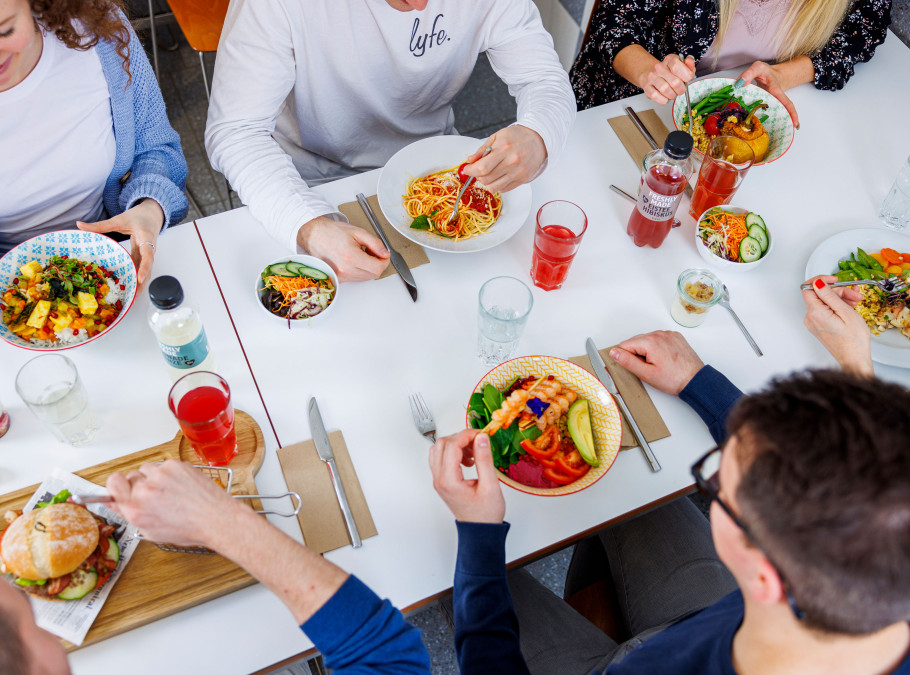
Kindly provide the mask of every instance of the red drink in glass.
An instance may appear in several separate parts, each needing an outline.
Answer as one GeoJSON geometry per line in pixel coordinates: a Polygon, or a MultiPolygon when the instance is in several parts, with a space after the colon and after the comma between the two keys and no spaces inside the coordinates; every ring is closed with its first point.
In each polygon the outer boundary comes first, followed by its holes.
{"type": "Polygon", "coordinates": [[[175,383],[169,396],[169,406],[176,417],[183,433],[189,441],[200,460],[211,466],[222,466],[228,464],[237,453],[236,435],[234,425],[234,413],[230,398],[230,391],[225,381],[213,373],[199,371],[183,377],[175,383]]]}
{"type": "Polygon", "coordinates": [[[547,291],[560,288],[565,280],[587,225],[587,219],[583,211],[571,202],[556,200],[543,205],[537,215],[532,263],[530,274],[533,284],[547,291]]]}
{"type": "Polygon", "coordinates": [[[658,164],[650,167],[643,177],[638,202],[628,221],[627,232],[638,247],[647,245],[656,248],[663,243],[674,223],[676,208],[687,183],[687,175],[677,167],[669,164],[658,164]]]}
{"type": "Polygon", "coordinates": [[[690,215],[697,220],[707,210],[716,206],[729,204],[754,160],[754,154],[750,146],[742,139],[734,137],[720,136],[710,142],[701,167],[690,205],[690,215]]]}

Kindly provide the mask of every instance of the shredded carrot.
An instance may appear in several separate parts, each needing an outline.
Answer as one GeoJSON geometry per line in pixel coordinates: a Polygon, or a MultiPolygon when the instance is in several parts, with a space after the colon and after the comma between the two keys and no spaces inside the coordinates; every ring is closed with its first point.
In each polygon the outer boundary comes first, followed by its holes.
{"type": "Polygon", "coordinates": [[[267,278],[269,285],[279,291],[286,300],[291,295],[304,288],[315,287],[321,286],[317,281],[305,276],[293,277],[271,276],[267,278]]]}
{"type": "Polygon", "coordinates": [[[705,217],[703,224],[723,236],[725,247],[734,261],[740,261],[739,251],[740,243],[748,234],[748,229],[746,225],[746,214],[735,214],[724,211],[718,211],[705,217]]]}

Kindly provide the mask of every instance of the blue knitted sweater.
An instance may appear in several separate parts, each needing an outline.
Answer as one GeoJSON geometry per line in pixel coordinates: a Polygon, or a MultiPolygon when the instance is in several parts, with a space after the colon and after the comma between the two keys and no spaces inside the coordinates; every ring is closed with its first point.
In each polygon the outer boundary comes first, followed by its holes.
{"type": "Polygon", "coordinates": [[[179,137],[169,123],[160,89],[143,47],[130,26],[130,66],[132,82],[123,68],[123,62],[111,42],[100,41],[96,48],[109,89],[116,147],[115,159],[112,171],[105,184],[103,200],[108,216],[115,216],[128,209],[141,199],[151,198],[161,206],[165,215],[164,228],[183,219],[187,213],[188,205],[184,192],[187,174],[187,166],[182,151],[179,137]]]}

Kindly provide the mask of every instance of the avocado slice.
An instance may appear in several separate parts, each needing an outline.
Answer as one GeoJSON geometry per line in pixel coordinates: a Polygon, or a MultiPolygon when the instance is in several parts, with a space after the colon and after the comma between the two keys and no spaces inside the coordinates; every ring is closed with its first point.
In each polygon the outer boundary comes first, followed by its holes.
{"type": "Polygon", "coordinates": [[[594,444],[593,431],[590,420],[589,402],[584,399],[578,399],[569,407],[567,418],[567,425],[571,437],[582,458],[590,465],[595,467],[600,465],[594,444]]]}

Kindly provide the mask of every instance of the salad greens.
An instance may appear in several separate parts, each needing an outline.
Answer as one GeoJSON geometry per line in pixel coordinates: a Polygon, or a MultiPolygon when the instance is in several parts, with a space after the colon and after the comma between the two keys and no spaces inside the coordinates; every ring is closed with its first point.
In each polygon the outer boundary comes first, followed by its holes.
{"type": "MultiPolygon", "coordinates": [[[[534,439],[541,435],[541,431],[534,425],[526,429],[519,429],[517,422],[506,428],[501,428],[490,437],[491,447],[495,468],[505,471],[513,464],[517,462],[522,455],[526,454],[520,445],[524,439],[534,439]]],[[[482,429],[490,422],[493,412],[497,410],[502,406],[504,399],[502,392],[487,382],[481,392],[472,393],[469,403],[470,424],[473,429],[482,429]]]]}

